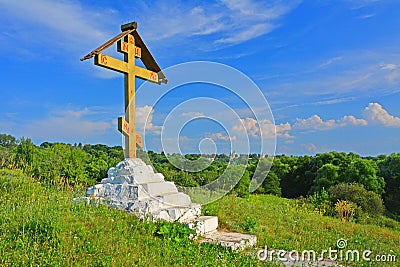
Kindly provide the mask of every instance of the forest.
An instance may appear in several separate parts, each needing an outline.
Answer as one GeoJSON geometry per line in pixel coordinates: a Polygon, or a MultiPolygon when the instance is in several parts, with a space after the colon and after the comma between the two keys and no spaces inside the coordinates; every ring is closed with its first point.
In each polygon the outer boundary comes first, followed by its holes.
{"type": "MultiPolygon", "coordinates": [[[[363,157],[354,153],[334,152],[323,153],[312,156],[297,156],[277,155],[273,157],[273,163],[269,173],[268,170],[272,157],[261,157],[257,154],[239,155],[233,158],[225,154],[213,155],[199,155],[195,154],[179,155],[167,155],[150,151],[139,151],[138,156],[151,163],[156,170],[164,175],[166,180],[173,181],[178,185],[194,187],[207,184],[221,176],[228,169],[245,168],[240,180],[231,190],[231,194],[243,198],[249,197],[249,185],[255,173],[266,178],[253,194],[269,194],[296,200],[299,204],[328,216],[338,217],[344,220],[396,228],[400,219],[400,153],[370,157],[363,157]],[[195,162],[199,171],[191,171],[180,165],[182,158],[190,162],[195,162]],[[261,171],[256,171],[257,164],[261,166],[261,171]]],[[[44,184],[59,187],[85,188],[94,184],[107,176],[107,170],[123,160],[123,152],[120,146],[111,147],[103,145],[51,143],[45,142],[38,146],[28,138],[16,138],[7,134],[0,134],[0,169],[19,169],[29,176],[44,184]]]]}

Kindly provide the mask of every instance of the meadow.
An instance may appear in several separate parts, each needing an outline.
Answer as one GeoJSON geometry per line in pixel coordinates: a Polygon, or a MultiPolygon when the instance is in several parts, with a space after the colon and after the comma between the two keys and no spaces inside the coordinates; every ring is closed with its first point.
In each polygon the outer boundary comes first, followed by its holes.
{"type": "MultiPolygon", "coordinates": [[[[103,206],[89,206],[84,203],[72,203],[73,197],[84,195],[84,190],[76,187],[63,187],[46,184],[27,176],[20,171],[2,169],[0,173],[0,266],[276,266],[272,263],[259,261],[256,256],[257,249],[266,246],[277,249],[294,250],[313,249],[317,251],[336,247],[336,241],[340,238],[347,239],[349,248],[361,250],[370,249],[375,254],[390,254],[399,255],[399,246],[400,230],[393,228],[385,228],[372,225],[361,225],[325,216],[295,201],[270,195],[251,195],[247,198],[239,198],[232,194],[203,207],[204,214],[219,215],[221,229],[256,234],[258,238],[258,248],[252,248],[238,253],[212,244],[201,244],[188,238],[189,230],[178,224],[162,222],[143,222],[133,215],[103,206]]],[[[360,262],[350,266],[378,266],[377,263],[360,262]]],[[[381,266],[397,266],[395,262],[378,265],[381,266]]]]}

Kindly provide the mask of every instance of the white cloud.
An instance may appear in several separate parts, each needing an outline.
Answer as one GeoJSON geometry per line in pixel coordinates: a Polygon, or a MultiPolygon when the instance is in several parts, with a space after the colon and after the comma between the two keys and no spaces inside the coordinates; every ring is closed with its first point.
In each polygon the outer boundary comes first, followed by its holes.
{"type": "Polygon", "coordinates": [[[219,132],[218,133],[214,133],[209,136],[209,138],[215,141],[217,140],[230,141],[234,141],[236,140],[236,136],[234,136],[224,135],[223,133],[219,132]]]}
{"type": "Polygon", "coordinates": [[[340,127],[351,126],[365,126],[369,123],[366,120],[362,119],[358,119],[353,116],[345,116],[338,120],[333,120],[333,119],[325,121],[321,119],[321,117],[316,114],[306,119],[302,119],[298,118],[297,117],[296,122],[293,126],[294,129],[305,130],[312,130],[310,131],[319,130],[329,130],[340,127]]]}
{"type": "Polygon", "coordinates": [[[321,64],[318,68],[323,68],[328,66],[334,63],[335,62],[343,59],[343,56],[339,56],[337,57],[336,57],[329,59],[321,64]]]}
{"type": "Polygon", "coordinates": [[[369,103],[369,105],[365,108],[364,113],[364,114],[368,121],[379,124],[389,127],[400,127],[400,117],[396,117],[390,114],[378,103],[369,103]]]}
{"type": "Polygon", "coordinates": [[[226,38],[223,38],[216,40],[216,43],[225,43],[232,44],[241,43],[248,40],[261,36],[270,32],[275,28],[273,25],[266,23],[263,23],[259,24],[253,25],[246,29],[226,38]]]}
{"type": "Polygon", "coordinates": [[[200,112],[186,112],[182,113],[183,118],[184,117],[193,118],[203,117],[204,115],[204,113],[200,112]]]}
{"type": "Polygon", "coordinates": [[[349,125],[358,126],[364,126],[368,125],[368,122],[366,120],[362,119],[358,119],[351,115],[347,115],[343,117],[337,122],[340,127],[349,126],[349,125]]]}
{"type": "Polygon", "coordinates": [[[374,13],[371,13],[367,14],[357,17],[359,19],[368,19],[376,16],[376,14],[374,13]]]}
{"type": "Polygon", "coordinates": [[[290,1],[284,4],[279,1],[258,2],[249,0],[244,1],[226,0],[221,1],[209,2],[201,6],[196,6],[178,1],[166,2],[157,1],[143,6],[140,16],[143,20],[143,35],[149,40],[164,40],[173,37],[176,42],[177,38],[185,38],[198,35],[206,35],[211,36],[213,42],[221,44],[234,44],[246,41],[268,33],[278,26],[278,20],[297,6],[299,1],[290,1]],[[156,5],[156,9],[151,7],[156,5]]]}
{"type": "Polygon", "coordinates": [[[283,124],[276,125],[276,131],[277,137],[288,138],[292,138],[294,137],[290,135],[289,132],[292,128],[290,124],[287,122],[283,124]]]}
{"type": "Polygon", "coordinates": [[[288,122],[284,124],[275,125],[269,120],[262,120],[258,121],[252,118],[241,119],[241,124],[237,124],[232,127],[232,131],[240,135],[244,135],[246,134],[253,138],[260,138],[262,132],[263,138],[271,138],[275,136],[283,138],[292,138],[289,133],[291,126],[288,122]]]}
{"type": "Polygon", "coordinates": [[[352,97],[344,97],[346,98],[341,98],[333,99],[323,100],[312,103],[310,104],[315,105],[328,105],[341,103],[348,102],[354,100],[354,98],[352,97]]]}
{"type": "Polygon", "coordinates": [[[290,100],[297,103],[299,98],[312,97],[324,98],[328,96],[333,96],[336,98],[347,98],[356,99],[366,94],[370,95],[370,97],[386,95],[399,92],[400,70],[400,57],[398,52],[393,49],[376,49],[373,51],[360,51],[358,50],[343,52],[340,58],[333,57],[321,64],[322,62],[305,64],[301,67],[293,66],[286,64],[284,69],[278,65],[277,72],[286,73],[282,78],[286,79],[282,82],[277,79],[277,82],[273,81],[268,85],[272,90],[270,94],[275,96],[279,100],[284,98],[286,101],[290,100]]]}
{"type": "Polygon", "coordinates": [[[398,68],[399,67],[395,64],[381,64],[380,66],[382,70],[394,70],[398,68]]]}
{"type": "MultiPolygon", "coordinates": [[[[30,53],[33,46],[47,46],[48,50],[55,50],[59,49],[77,52],[84,53],[89,49],[93,49],[112,36],[106,33],[105,29],[105,25],[113,16],[115,12],[113,10],[89,8],[84,6],[76,1],[59,1],[37,0],[33,1],[27,0],[21,0],[17,1],[0,1],[1,10],[0,13],[3,18],[9,19],[12,23],[5,41],[10,45],[14,44],[12,40],[18,40],[19,43],[26,43],[30,53]]],[[[16,48],[22,50],[24,46],[16,48]]]]}
{"type": "Polygon", "coordinates": [[[302,119],[298,118],[297,117],[296,122],[293,127],[297,129],[298,129],[305,130],[303,129],[312,130],[327,130],[335,128],[335,120],[332,120],[324,121],[316,114],[306,119],[302,119]]]}
{"type": "Polygon", "coordinates": [[[136,118],[137,127],[138,131],[143,132],[144,130],[151,133],[156,134],[160,134],[162,129],[162,126],[157,126],[153,124],[153,119],[154,109],[150,106],[146,105],[146,106],[136,108],[136,118]]]}
{"type": "Polygon", "coordinates": [[[308,143],[310,144],[302,144],[301,146],[305,148],[308,152],[316,152],[318,149],[316,145],[312,143],[308,143]]]}

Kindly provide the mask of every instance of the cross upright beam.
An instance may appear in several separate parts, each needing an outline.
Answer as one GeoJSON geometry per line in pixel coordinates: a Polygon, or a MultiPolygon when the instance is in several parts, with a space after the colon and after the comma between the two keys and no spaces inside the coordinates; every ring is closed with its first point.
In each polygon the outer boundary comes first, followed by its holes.
{"type": "Polygon", "coordinates": [[[111,70],[119,72],[124,74],[124,97],[125,117],[118,117],[118,129],[125,137],[125,158],[136,158],[136,146],[142,147],[142,137],[136,131],[136,110],[135,87],[135,79],[136,77],[156,83],[167,82],[164,75],[159,69],[159,67],[136,31],[137,24],[136,22],[127,24],[121,26],[122,34],[118,35],[81,59],[81,61],[94,56],[94,64],[111,70]],[[99,52],[112,45],[117,40],[117,50],[125,55],[123,60],[116,59],[99,52]],[[135,58],[142,58],[142,48],[144,49],[145,55],[145,66],[152,66],[154,70],[149,70],[135,65],[135,58]],[[134,33],[141,43],[142,47],[135,45],[135,40],[134,33]],[[159,78],[159,72],[161,76],[159,78]]]}

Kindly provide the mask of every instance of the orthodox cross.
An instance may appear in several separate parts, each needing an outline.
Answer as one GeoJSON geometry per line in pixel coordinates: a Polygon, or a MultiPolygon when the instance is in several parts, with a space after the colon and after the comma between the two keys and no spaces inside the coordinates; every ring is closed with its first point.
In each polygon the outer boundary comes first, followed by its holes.
{"type": "Polygon", "coordinates": [[[99,66],[119,72],[124,74],[125,117],[118,117],[118,129],[125,137],[125,158],[136,158],[136,146],[143,147],[141,134],[136,132],[136,120],[135,79],[136,77],[156,83],[167,83],[166,78],[136,30],[137,28],[137,23],[133,22],[121,26],[121,33],[91,52],[80,60],[82,61],[94,57],[94,64],[99,66]],[[117,51],[124,54],[124,61],[99,53],[115,43],[117,41],[117,51]],[[145,65],[146,69],[135,65],[135,58],[140,58],[145,65]]]}

